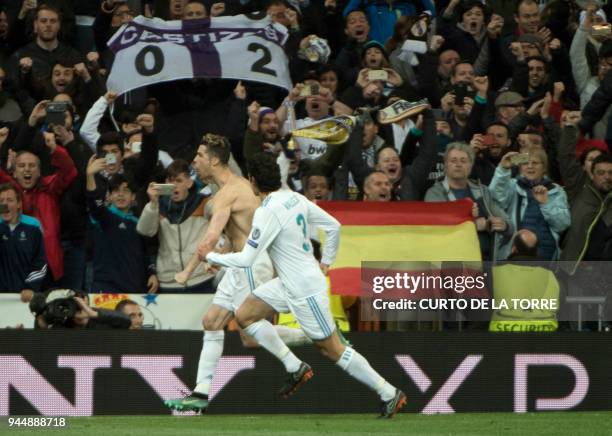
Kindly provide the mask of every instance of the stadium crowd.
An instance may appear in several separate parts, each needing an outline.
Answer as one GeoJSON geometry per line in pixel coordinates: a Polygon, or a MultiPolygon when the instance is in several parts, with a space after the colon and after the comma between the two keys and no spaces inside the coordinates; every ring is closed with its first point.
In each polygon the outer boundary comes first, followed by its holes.
{"type": "Polygon", "coordinates": [[[195,177],[190,164],[204,135],[221,135],[232,147],[231,169],[244,175],[247,162],[258,152],[285,153],[288,133],[331,116],[358,115],[361,121],[342,145],[329,145],[321,139],[298,138],[289,169],[287,185],[312,200],[389,201],[452,201],[470,197],[474,202],[473,215],[484,260],[504,260],[517,254],[516,234],[522,237],[517,250],[537,260],[563,260],[578,294],[607,294],[606,285],[590,286],[591,277],[575,278],[579,263],[612,260],[612,109],[612,32],[606,18],[612,14],[612,3],[557,0],[485,0],[243,0],[221,1],[179,0],[3,0],[0,9],[0,292],[20,292],[25,303],[36,293],[57,287],[116,293],[173,292],[211,292],[215,276],[200,265],[185,285],[174,280],[193,255],[207,224],[206,206],[216,188],[195,177]],[[158,83],[119,95],[105,86],[115,58],[106,41],[125,23],[140,15],[175,20],[189,20],[261,11],[289,30],[285,50],[294,87],[288,93],[281,88],[256,82],[202,78],[158,83]],[[155,184],[174,184],[170,193],[155,184]]]}

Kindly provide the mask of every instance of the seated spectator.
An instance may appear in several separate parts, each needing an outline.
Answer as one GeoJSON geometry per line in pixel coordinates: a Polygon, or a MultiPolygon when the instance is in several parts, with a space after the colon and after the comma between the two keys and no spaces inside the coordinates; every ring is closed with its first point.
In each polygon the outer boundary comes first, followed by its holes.
{"type": "Polygon", "coordinates": [[[475,157],[474,151],[469,145],[464,143],[453,142],[448,144],[444,159],[445,171],[445,179],[437,182],[426,192],[425,201],[454,201],[469,197],[474,202],[473,213],[474,220],[478,233],[483,260],[502,259],[504,245],[508,244],[514,231],[507,215],[492,197],[488,188],[480,183],[470,181],[468,177],[471,172],[475,157]]]}
{"type": "Polygon", "coordinates": [[[156,268],[160,291],[177,291],[210,292],[212,275],[206,272],[201,262],[185,286],[176,282],[174,276],[181,271],[197,251],[198,244],[208,225],[208,221],[203,210],[207,200],[190,177],[190,166],[185,160],[177,159],[166,169],[166,182],[175,186],[174,191],[168,196],[160,196],[159,188],[153,183],[150,184],[147,192],[150,200],[144,209],[138,221],[137,230],[141,235],[150,237],[157,236],[159,241],[156,268]]]}
{"type": "Polygon", "coordinates": [[[20,191],[10,183],[0,184],[0,291],[7,292],[20,292],[22,301],[26,302],[31,300],[34,292],[39,292],[47,271],[47,266],[41,225],[38,219],[22,214],[22,201],[20,191]]]}
{"type": "Polygon", "coordinates": [[[135,201],[135,189],[122,174],[116,174],[108,181],[108,194],[104,191],[97,189],[95,175],[106,167],[106,160],[92,155],[87,166],[87,202],[91,221],[93,225],[94,245],[93,264],[94,268],[91,292],[100,293],[132,293],[157,292],[158,286],[154,261],[147,261],[146,251],[144,238],[135,231],[138,220],[130,211],[135,201]],[[107,208],[104,203],[107,195],[111,206],[107,208]]]}
{"type": "Polygon", "coordinates": [[[115,308],[115,311],[119,312],[129,317],[131,322],[129,329],[135,330],[138,329],[142,329],[143,326],[144,316],[139,304],[134,301],[126,298],[118,303],[115,308]]]}
{"type": "MultiPolygon", "coordinates": [[[[531,231],[537,236],[538,244],[537,254],[540,259],[547,260],[557,260],[560,254],[559,243],[562,233],[570,226],[570,213],[566,193],[562,187],[550,181],[546,176],[548,165],[546,153],[542,150],[533,149],[529,151],[529,160],[519,165],[519,174],[516,178],[512,178],[511,168],[513,156],[517,156],[518,152],[510,152],[505,154],[497,168],[489,188],[492,196],[504,209],[512,221],[512,226],[516,229],[526,229],[531,231]]],[[[502,252],[501,257],[507,257],[502,252]]]]}

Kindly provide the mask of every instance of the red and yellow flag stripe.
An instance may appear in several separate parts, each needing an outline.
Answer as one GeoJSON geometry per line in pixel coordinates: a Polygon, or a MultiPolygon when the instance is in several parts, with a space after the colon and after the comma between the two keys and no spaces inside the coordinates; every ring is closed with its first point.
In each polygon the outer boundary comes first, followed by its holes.
{"type": "Polygon", "coordinates": [[[359,295],[361,290],[361,262],[368,261],[401,262],[473,261],[478,262],[482,259],[476,229],[472,219],[472,203],[469,199],[453,202],[323,202],[317,203],[342,224],[338,256],[330,272],[333,293],[344,295],[359,295]]]}

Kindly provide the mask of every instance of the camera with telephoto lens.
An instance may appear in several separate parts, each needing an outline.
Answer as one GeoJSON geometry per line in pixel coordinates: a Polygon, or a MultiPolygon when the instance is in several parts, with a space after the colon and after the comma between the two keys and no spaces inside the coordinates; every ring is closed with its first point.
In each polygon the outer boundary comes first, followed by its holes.
{"type": "Polygon", "coordinates": [[[49,326],[58,327],[71,327],[75,315],[80,309],[78,304],[74,299],[75,296],[82,296],[81,294],[69,289],[57,289],[52,291],[47,295],[40,293],[35,293],[29,304],[30,311],[34,313],[37,317],[42,316],[44,320],[49,326]]]}

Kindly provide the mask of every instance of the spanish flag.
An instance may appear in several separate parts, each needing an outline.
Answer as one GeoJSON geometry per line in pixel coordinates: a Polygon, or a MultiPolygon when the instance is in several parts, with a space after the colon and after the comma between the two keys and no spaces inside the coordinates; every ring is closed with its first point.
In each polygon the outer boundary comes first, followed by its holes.
{"type": "Polygon", "coordinates": [[[329,273],[332,283],[333,294],[362,296],[361,281],[361,262],[445,262],[450,261],[481,262],[480,246],[475,226],[472,220],[472,202],[468,199],[451,202],[318,202],[320,206],[337,219],[341,224],[340,246],[336,260],[329,273]]]}

